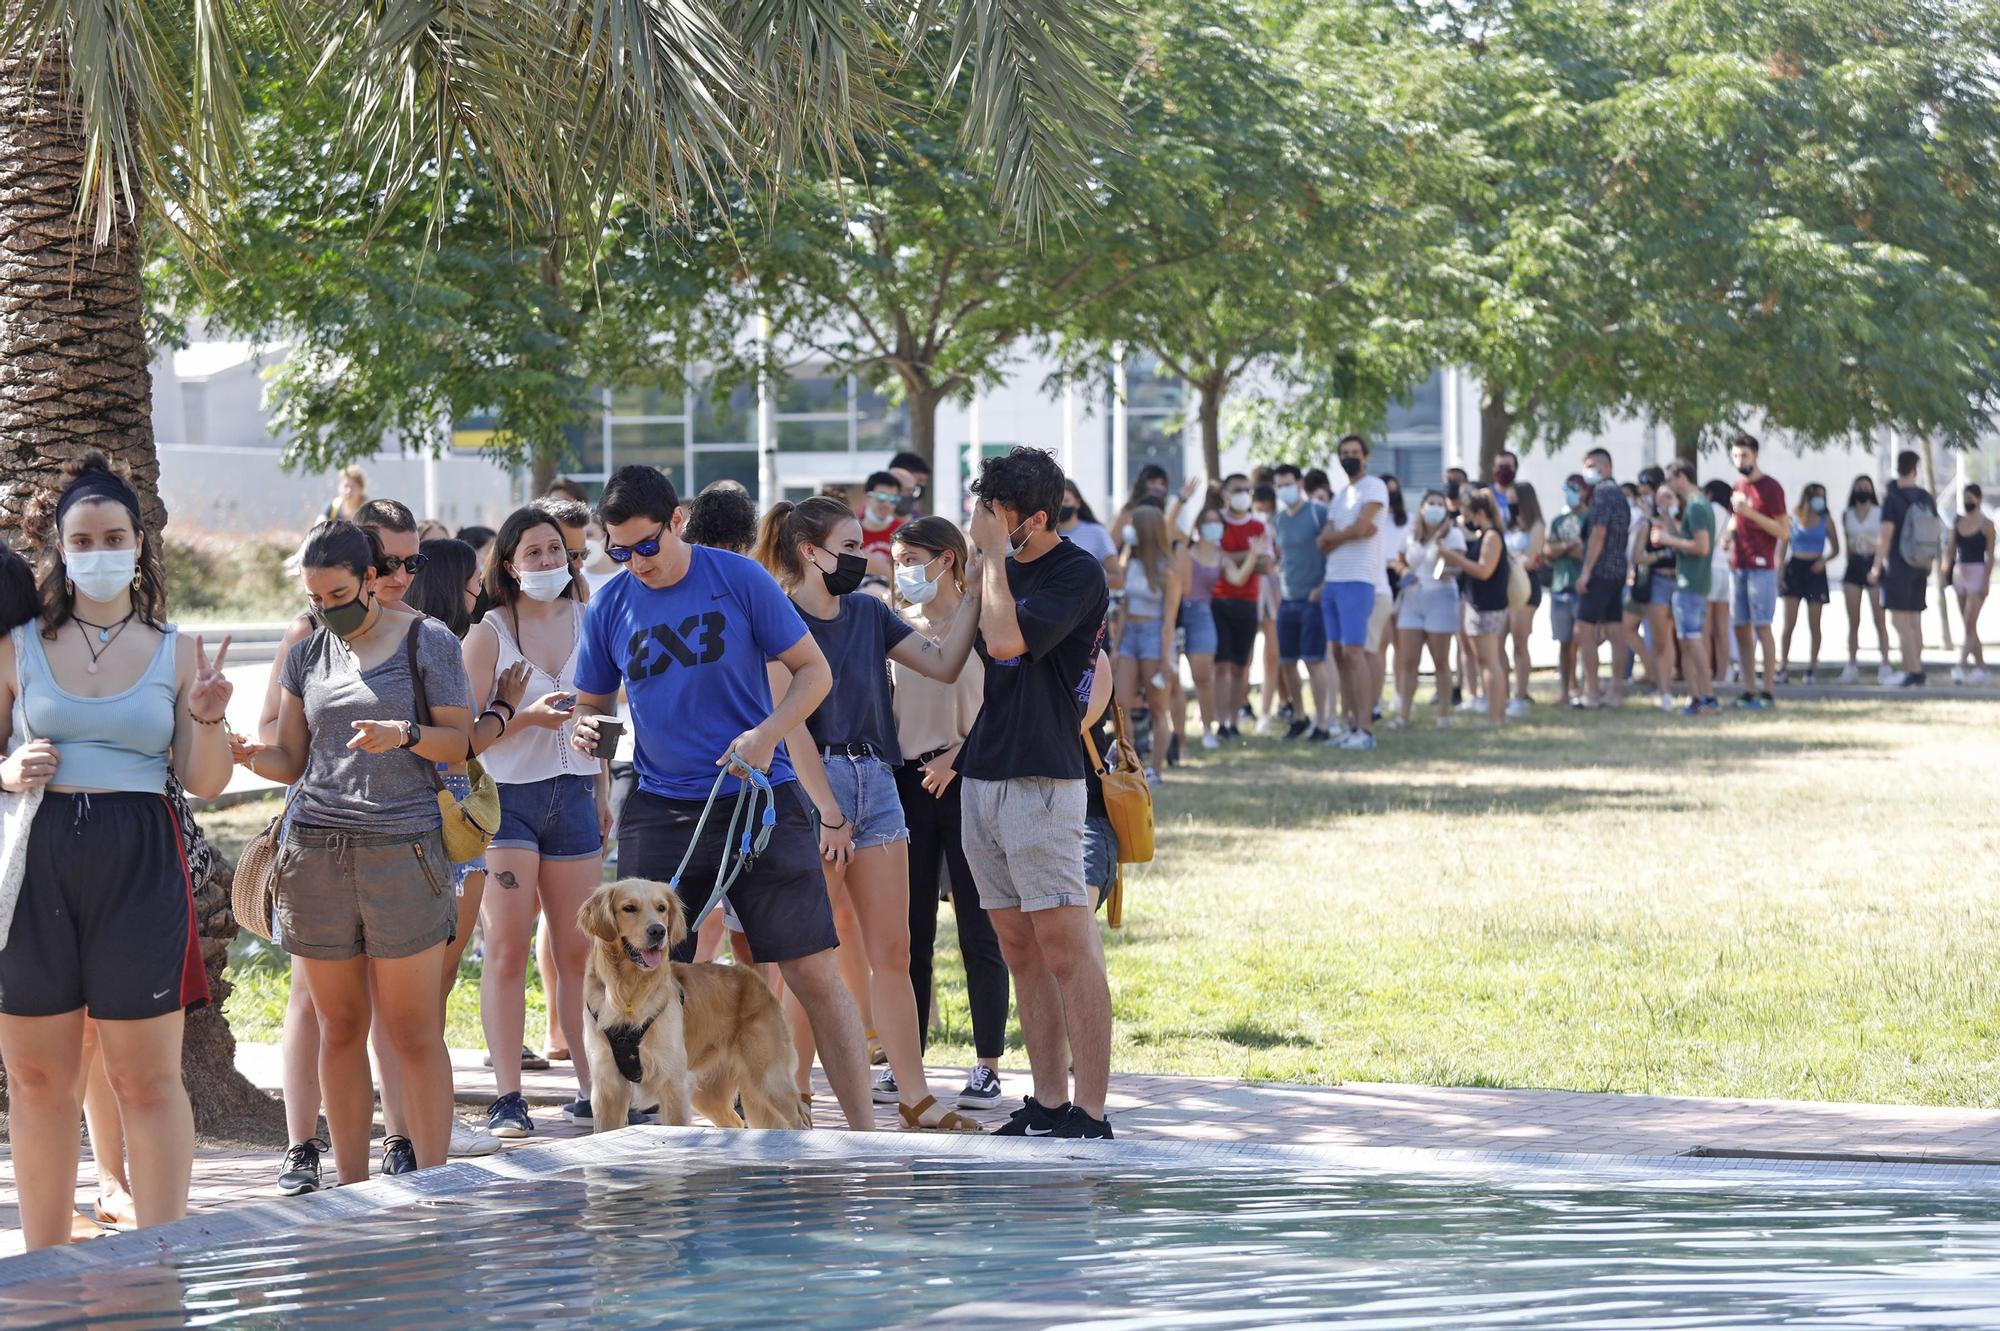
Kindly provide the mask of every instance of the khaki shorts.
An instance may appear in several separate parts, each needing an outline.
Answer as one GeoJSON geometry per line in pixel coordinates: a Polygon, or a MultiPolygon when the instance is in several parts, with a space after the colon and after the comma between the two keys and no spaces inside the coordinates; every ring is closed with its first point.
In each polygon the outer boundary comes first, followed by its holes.
{"type": "Polygon", "coordinates": [[[363,956],[385,960],[413,956],[455,937],[457,907],[452,867],[446,856],[440,828],[412,834],[372,834],[294,824],[289,829],[277,863],[277,912],[284,949],[294,955],[317,960],[345,960],[363,956]]]}
{"type": "Polygon", "coordinates": [[[1085,884],[1084,836],[1087,796],[1085,781],[1029,777],[1000,781],[961,779],[962,847],[984,909],[1013,908],[1030,912],[1065,906],[1089,907],[1091,899],[1085,884]]]}
{"type": "Polygon", "coordinates": [[[1372,653],[1382,651],[1384,630],[1389,623],[1395,608],[1395,599],[1391,594],[1378,592],[1368,624],[1365,650],[1372,653]]]}

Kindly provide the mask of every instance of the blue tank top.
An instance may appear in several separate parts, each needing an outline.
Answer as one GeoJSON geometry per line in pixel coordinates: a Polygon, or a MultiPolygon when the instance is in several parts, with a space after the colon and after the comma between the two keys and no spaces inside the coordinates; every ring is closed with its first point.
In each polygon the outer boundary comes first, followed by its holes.
{"type": "Polygon", "coordinates": [[[1819,515],[1818,521],[1811,527],[1803,526],[1796,517],[1792,520],[1790,541],[1792,557],[1815,561],[1825,554],[1828,540],[1828,525],[1823,515],[1819,515]]]}
{"type": "Polygon", "coordinates": [[[177,713],[176,633],[169,629],[140,679],[123,692],[99,699],[73,695],[56,683],[43,650],[39,626],[32,623],[16,636],[23,713],[30,735],[53,742],[60,757],[55,783],[61,787],[154,794],[164,792],[177,713]]]}

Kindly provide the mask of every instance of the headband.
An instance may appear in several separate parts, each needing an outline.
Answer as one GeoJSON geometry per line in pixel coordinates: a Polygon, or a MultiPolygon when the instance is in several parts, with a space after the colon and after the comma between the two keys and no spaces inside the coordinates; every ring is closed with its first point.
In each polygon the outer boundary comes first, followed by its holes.
{"type": "Polygon", "coordinates": [[[136,528],[141,524],[140,503],[136,492],[124,479],[107,470],[92,468],[81,473],[66,490],[58,501],[55,516],[55,524],[59,535],[64,516],[77,503],[95,500],[113,500],[123,505],[129,512],[136,528]]]}

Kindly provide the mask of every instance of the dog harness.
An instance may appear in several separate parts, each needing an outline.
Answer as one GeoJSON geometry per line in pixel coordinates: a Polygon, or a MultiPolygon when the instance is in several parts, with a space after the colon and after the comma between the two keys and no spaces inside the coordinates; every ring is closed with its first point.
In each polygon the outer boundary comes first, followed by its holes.
{"type": "MultiPolygon", "coordinates": [[[[586,1008],[589,1014],[610,1046],[619,1073],[628,1081],[638,1085],[642,1080],[641,1046],[645,1036],[661,1014],[657,1012],[639,1025],[623,1024],[608,1027],[595,1010],[586,1008]]],[[[685,990],[676,985],[682,1005],[686,1002],[685,990]]]]}

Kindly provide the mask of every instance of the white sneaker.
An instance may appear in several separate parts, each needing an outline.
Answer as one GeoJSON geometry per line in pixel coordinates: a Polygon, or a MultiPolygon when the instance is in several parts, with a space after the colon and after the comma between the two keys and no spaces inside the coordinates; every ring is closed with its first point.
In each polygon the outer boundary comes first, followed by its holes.
{"type": "Polygon", "coordinates": [[[1894,686],[1900,681],[1900,671],[1886,663],[1880,667],[1878,675],[1878,683],[1884,686],[1894,686]]]}
{"type": "Polygon", "coordinates": [[[1845,685],[1851,685],[1860,683],[1860,673],[1856,664],[1850,662],[1837,678],[1837,683],[1845,685]]]}
{"type": "Polygon", "coordinates": [[[1326,731],[1321,742],[1338,747],[1350,734],[1357,733],[1350,730],[1343,721],[1335,721],[1331,727],[1326,731]]]}
{"type": "Polygon", "coordinates": [[[1456,707],[1457,712],[1478,713],[1485,710],[1483,701],[1475,697],[1465,696],[1456,707]]]}
{"type": "Polygon", "coordinates": [[[1512,719],[1526,718],[1530,712],[1530,704],[1525,700],[1516,698],[1509,701],[1505,709],[1505,716],[1512,719]]]}
{"type": "Polygon", "coordinates": [[[1671,693],[1663,691],[1657,695],[1656,701],[1658,708],[1664,712],[1671,712],[1675,710],[1675,700],[1671,693]]]}
{"type": "Polygon", "coordinates": [[[1254,730],[1257,735],[1267,735],[1273,733],[1279,723],[1278,719],[1272,715],[1266,715],[1258,720],[1254,730]]]}
{"type": "Polygon", "coordinates": [[[1991,682],[1992,676],[1985,667],[1976,667],[1967,674],[1967,682],[1974,685],[1985,685],[1991,682]]]}
{"type": "Polygon", "coordinates": [[[1213,731],[1204,731],[1201,738],[1201,747],[1205,750],[1212,751],[1220,749],[1219,741],[1213,731]]]}
{"type": "Polygon", "coordinates": [[[1951,669],[1950,676],[1953,683],[1958,684],[1963,684],[1967,682],[1966,673],[1962,665],[1955,664],[1951,669]]]}
{"type": "Polygon", "coordinates": [[[454,1118],[451,1126],[448,1156],[453,1158],[474,1157],[489,1155],[501,1149],[501,1140],[485,1132],[475,1130],[454,1118]]]}
{"type": "Polygon", "coordinates": [[[1362,730],[1355,730],[1350,732],[1336,743],[1338,748],[1350,751],[1373,751],[1377,744],[1372,733],[1362,730]]]}

